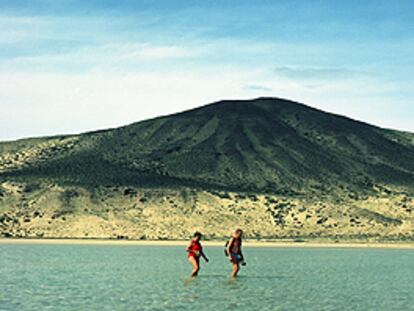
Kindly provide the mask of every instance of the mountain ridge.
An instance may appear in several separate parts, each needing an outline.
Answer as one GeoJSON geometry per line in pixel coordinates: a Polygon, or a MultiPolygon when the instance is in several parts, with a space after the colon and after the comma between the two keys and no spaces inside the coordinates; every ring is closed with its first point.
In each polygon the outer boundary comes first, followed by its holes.
{"type": "Polygon", "coordinates": [[[70,137],[82,135],[96,134],[130,126],[142,122],[150,121],[167,117],[175,116],[196,110],[202,109],[206,107],[228,102],[249,102],[261,100],[280,100],[285,102],[302,106],[309,109],[328,114],[333,116],[340,117],[356,122],[362,123],[374,127],[395,132],[405,133],[414,136],[414,133],[406,130],[382,127],[365,121],[349,117],[345,115],[332,112],[325,111],[321,109],[293,100],[286,99],[281,97],[262,96],[248,99],[225,99],[206,104],[196,107],[186,109],[182,111],[174,112],[169,114],[151,117],[142,120],[136,121],[123,125],[97,129],[72,133],[60,133],[49,135],[45,135],[22,137],[14,139],[7,139],[0,142],[0,144],[5,144],[28,140],[44,139],[66,137],[70,137]]]}
{"type": "MultiPolygon", "coordinates": [[[[0,213],[18,220],[18,224],[3,223],[3,231],[12,236],[38,234],[49,236],[74,236],[67,221],[64,230],[60,228],[62,217],[76,223],[93,216],[101,226],[110,226],[126,219],[133,236],[177,238],[186,235],[174,228],[174,221],[184,221],[182,217],[197,216],[202,228],[210,226],[223,233],[225,223],[241,214],[241,222],[249,223],[251,236],[354,236],[363,235],[376,236],[404,234],[406,239],[413,225],[411,196],[414,192],[414,134],[385,129],[345,117],[329,113],[292,101],[276,98],[262,97],[251,100],[225,100],[170,115],[150,119],[113,129],[89,132],[81,134],[29,139],[0,143],[0,213]],[[49,224],[35,216],[40,210],[51,219],[49,224]],[[175,232],[171,235],[165,232],[157,234],[157,230],[165,225],[175,232]],[[208,210],[212,219],[198,218],[202,210],[208,210]],[[115,198],[125,211],[120,212],[114,203],[115,198]],[[146,228],[141,234],[137,223],[146,228]],[[149,221],[148,214],[158,216],[149,221]],[[389,232],[379,230],[385,225],[389,232]],[[267,224],[260,225],[259,218],[267,224]],[[152,227],[146,227],[152,220],[152,227]],[[115,218],[111,222],[108,215],[115,218]],[[42,223],[42,231],[37,223],[42,223]]],[[[77,225],[80,229],[75,233],[85,237],[83,225],[77,225]]],[[[105,228],[103,235],[110,238],[113,234],[105,228]]],[[[200,228],[195,222],[188,228],[200,228]]],[[[99,229],[95,229],[94,236],[100,236],[99,229]]]]}

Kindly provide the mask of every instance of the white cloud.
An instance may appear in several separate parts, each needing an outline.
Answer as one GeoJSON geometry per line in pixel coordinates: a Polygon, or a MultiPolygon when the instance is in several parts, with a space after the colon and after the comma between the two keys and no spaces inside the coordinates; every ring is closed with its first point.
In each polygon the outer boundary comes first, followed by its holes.
{"type": "Polygon", "coordinates": [[[136,44],[120,47],[119,51],[124,52],[120,55],[123,59],[132,61],[137,60],[154,60],[173,59],[191,57],[197,54],[193,49],[189,49],[178,46],[156,46],[148,44],[136,44]]]}
{"type": "Polygon", "coordinates": [[[346,79],[358,77],[369,74],[363,71],[345,68],[316,67],[309,67],[287,66],[275,67],[275,74],[284,77],[294,79],[311,79],[316,80],[339,79],[346,79]]]}
{"type": "MultiPolygon", "coordinates": [[[[244,86],[244,89],[248,91],[252,91],[260,93],[268,93],[272,92],[272,88],[268,87],[264,85],[250,84],[244,86]]],[[[260,95],[263,96],[263,94],[260,95]]]]}
{"type": "Polygon", "coordinates": [[[203,54],[202,49],[196,49],[189,47],[170,45],[155,45],[147,43],[136,43],[134,44],[110,44],[94,47],[84,47],[74,50],[58,53],[34,55],[27,55],[11,57],[4,60],[0,61],[0,68],[7,69],[17,68],[26,71],[35,71],[40,68],[44,71],[49,68],[54,71],[67,70],[71,65],[82,66],[86,69],[97,68],[106,68],[122,65],[126,67],[144,62],[156,62],[182,59],[194,57],[203,54]]]}

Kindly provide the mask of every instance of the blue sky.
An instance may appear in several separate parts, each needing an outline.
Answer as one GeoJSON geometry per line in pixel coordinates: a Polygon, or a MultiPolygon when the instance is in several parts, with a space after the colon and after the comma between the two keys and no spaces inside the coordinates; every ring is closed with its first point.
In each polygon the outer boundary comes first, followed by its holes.
{"type": "Polygon", "coordinates": [[[414,2],[410,1],[222,1],[179,1],[173,0],[141,1],[53,1],[14,1],[0,0],[0,140],[24,137],[77,132],[122,125],[147,118],[179,111],[222,99],[251,98],[262,96],[273,96],[293,99],[324,110],[341,114],[389,128],[414,131],[414,2]]]}

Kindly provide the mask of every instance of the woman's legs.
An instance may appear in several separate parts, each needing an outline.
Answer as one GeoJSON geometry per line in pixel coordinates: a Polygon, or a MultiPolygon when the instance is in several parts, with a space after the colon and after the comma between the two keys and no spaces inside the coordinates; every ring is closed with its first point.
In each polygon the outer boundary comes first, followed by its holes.
{"type": "Polygon", "coordinates": [[[193,270],[191,274],[191,277],[195,277],[197,276],[200,269],[199,260],[197,259],[193,256],[192,256],[188,258],[190,259],[189,260],[193,267],[193,270]]]}
{"type": "Polygon", "coordinates": [[[233,261],[232,266],[232,271],[231,276],[235,278],[236,278],[240,268],[239,265],[239,263],[234,263],[233,261]]]}

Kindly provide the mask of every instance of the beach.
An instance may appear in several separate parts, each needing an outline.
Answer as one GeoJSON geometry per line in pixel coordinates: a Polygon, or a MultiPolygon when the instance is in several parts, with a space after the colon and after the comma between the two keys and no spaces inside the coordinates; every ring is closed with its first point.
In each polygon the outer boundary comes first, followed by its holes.
{"type": "MultiPolygon", "coordinates": [[[[245,240],[243,246],[246,247],[263,247],[286,248],[370,248],[393,249],[414,249],[414,242],[367,242],[343,241],[345,242],[311,241],[298,242],[290,241],[267,241],[245,240]]],[[[62,245],[101,245],[124,246],[186,246],[189,241],[181,240],[126,240],[104,239],[26,239],[4,238],[0,240],[0,244],[38,244],[43,245],[47,244],[62,245]]],[[[208,246],[217,247],[224,246],[225,241],[213,240],[215,241],[203,241],[203,246],[208,246]]]]}

